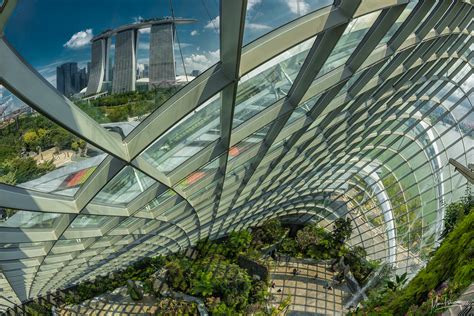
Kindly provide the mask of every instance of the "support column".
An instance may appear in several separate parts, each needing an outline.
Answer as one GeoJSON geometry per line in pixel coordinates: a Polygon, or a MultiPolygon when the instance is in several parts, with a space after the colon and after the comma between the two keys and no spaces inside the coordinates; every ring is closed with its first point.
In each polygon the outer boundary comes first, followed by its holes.
{"type": "Polygon", "coordinates": [[[173,23],[167,23],[165,24],[160,24],[152,25],[150,39],[150,50],[149,73],[149,83],[151,88],[164,81],[176,81],[174,47],[174,27],[173,23]]]}
{"type": "Polygon", "coordinates": [[[88,87],[87,85],[86,95],[92,95],[101,92],[105,73],[108,61],[108,47],[110,44],[109,38],[102,38],[97,40],[92,43],[92,51],[91,64],[89,76],[88,87]]]}
{"type": "Polygon", "coordinates": [[[136,79],[136,54],[137,30],[134,29],[130,29],[117,33],[116,37],[115,56],[115,63],[113,72],[112,87],[112,93],[121,93],[131,91],[135,91],[136,79]]]}

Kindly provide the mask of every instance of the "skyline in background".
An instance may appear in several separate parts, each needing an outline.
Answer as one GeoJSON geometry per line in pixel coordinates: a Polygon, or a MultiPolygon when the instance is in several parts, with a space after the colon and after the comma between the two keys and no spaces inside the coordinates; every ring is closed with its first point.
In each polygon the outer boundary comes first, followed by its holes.
{"type": "MultiPolygon", "coordinates": [[[[142,19],[156,18],[172,16],[169,0],[103,0],[99,1],[85,0],[49,0],[45,3],[39,0],[20,0],[5,28],[6,38],[19,54],[49,82],[56,88],[56,67],[68,62],[77,62],[79,68],[85,67],[91,58],[91,50],[90,39],[108,29],[112,29],[125,24],[135,23],[142,19]]],[[[217,62],[220,56],[219,47],[219,0],[173,0],[174,17],[195,18],[197,23],[177,26],[177,37],[181,45],[182,58],[176,41],[175,45],[176,67],[176,75],[184,75],[183,60],[189,76],[194,69],[202,72],[217,62]]],[[[314,10],[332,4],[333,0],[248,0],[244,40],[244,45],[282,25],[314,10]]],[[[137,47],[137,69],[148,63],[149,37],[149,29],[142,29],[139,34],[139,41],[137,47]]],[[[0,84],[0,109],[10,104],[5,114],[25,105],[0,84]]],[[[114,37],[110,53],[111,60],[114,59],[114,37]]]]}
{"type": "MultiPolygon", "coordinates": [[[[36,0],[19,2],[7,25],[5,32],[12,46],[40,73],[56,87],[56,67],[67,62],[77,62],[79,67],[84,67],[90,59],[90,39],[108,29],[112,29],[122,25],[137,22],[141,19],[158,18],[172,15],[168,0],[136,0],[132,1],[118,0],[89,1],[69,0],[50,0],[46,3],[36,0]]],[[[180,42],[185,66],[188,74],[195,70],[203,71],[219,60],[219,0],[182,0],[173,2],[174,17],[195,18],[197,23],[177,26],[177,36],[180,42]]],[[[333,2],[326,0],[249,0],[244,42],[246,43],[289,21],[314,9],[333,2]]],[[[140,31],[137,58],[138,64],[146,64],[148,59],[147,51],[149,47],[149,28],[140,31]]],[[[177,75],[184,75],[181,57],[176,43],[177,75]]]]}

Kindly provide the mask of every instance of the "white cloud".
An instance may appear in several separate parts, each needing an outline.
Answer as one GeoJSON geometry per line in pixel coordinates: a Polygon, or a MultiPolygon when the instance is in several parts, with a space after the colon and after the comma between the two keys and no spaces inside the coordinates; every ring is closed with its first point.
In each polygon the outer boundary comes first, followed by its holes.
{"type": "Polygon", "coordinates": [[[138,49],[143,50],[148,50],[150,47],[150,42],[148,41],[139,41],[138,45],[138,49]]]}
{"type": "Polygon", "coordinates": [[[187,70],[189,70],[189,72],[193,70],[201,70],[201,71],[205,70],[214,64],[218,61],[219,61],[220,55],[219,49],[215,51],[208,51],[201,54],[190,54],[192,55],[184,58],[187,70]]]}
{"type": "Polygon", "coordinates": [[[138,17],[133,17],[133,23],[135,24],[139,23],[145,19],[141,16],[136,16],[138,17]]]}
{"type": "Polygon", "coordinates": [[[62,46],[73,49],[78,49],[86,46],[89,45],[90,41],[93,37],[92,29],[87,29],[76,33],[62,46]]]}
{"type": "Polygon", "coordinates": [[[206,29],[213,29],[217,31],[219,30],[220,20],[220,18],[221,17],[217,16],[209,22],[203,27],[206,29]]]}
{"type": "Polygon", "coordinates": [[[251,30],[268,30],[273,28],[271,27],[263,24],[253,23],[246,22],[245,27],[251,30]]]}
{"type": "Polygon", "coordinates": [[[247,5],[247,11],[249,11],[256,5],[261,3],[263,1],[261,0],[248,0],[247,5]]]}
{"type": "Polygon", "coordinates": [[[308,3],[307,3],[303,0],[284,0],[290,10],[293,14],[298,14],[303,15],[309,12],[310,11],[310,7],[308,3]]]}
{"type": "Polygon", "coordinates": [[[151,30],[151,28],[141,28],[143,29],[139,29],[139,33],[144,34],[149,34],[151,30]]]}
{"type": "Polygon", "coordinates": [[[192,30],[194,31],[191,31],[190,35],[193,36],[199,35],[199,32],[196,30],[192,30]]]}

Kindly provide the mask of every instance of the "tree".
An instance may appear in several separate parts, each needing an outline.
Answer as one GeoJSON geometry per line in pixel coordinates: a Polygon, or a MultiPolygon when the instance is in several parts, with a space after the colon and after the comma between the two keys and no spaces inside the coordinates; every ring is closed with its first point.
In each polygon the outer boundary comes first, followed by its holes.
{"type": "Polygon", "coordinates": [[[241,252],[242,252],[248,249],[252,240],[252,236],[249,231],[245,230],[241,230],[243,231],[235,232],[231,232],[226,243],[227,249],[227,253],[230,257],[234,257],[241,252]]]}
{"type": "Polygon", "coordinates": [[[332,233],[332,237],[334,242],[334,246],[338,249],[340,249],[346,240],[351,236],[352,230],[351,220],[349,218],[345,219],[343,218],[339,218],[335,220],[334,224],[334,228],[332,233]]]}
{"type": "Polygon", "coordinates": [[[297,232],[297,236],[296,239],[299,246],[304,252],[312,245],[316,245],[320,244],[323,239],[325,239],[326,235],[324,229],[320,227],[315,224],[306,226],[297,232]]]}
{"type": "Polygon", "coordinates": [[[191,290],[194,295],[199,295],[203,297],[207,297],[212,295],[213,293],[213,277],[212,272],[206,272],[202,271],[198,273],[197,277],[192,280],[192,288],[191,290]]]}
{"type": "Polygon", "coordinates": [[[474,207],[474,200],[470,192],[470,191],[468,186],[465,198],[464,196],[461,201],[449,204],[446,210],[444,221],[444,230],[441,237],[443,238],[449,234],[453,230],[457,223],[461,221],[465,216],[469,214],[474,207]]]}
{"type": "Polygon", "coordinates": [[[23,135],[23,141],[30,149],[34,148],[39,145],[39,137],[36,131],[32,130],[27,132],[23,135]]]}
{"type": "Polygon", "coordinates": [[[53,165],[52,162],[48,162],[37,164],[35,160],[31,157],[25,158],[16,157],[5,161],[0,165],[0,176],[4,176],[12,184],[21,183],[26,182],[41,176],[55,169],[54,163],[53,165]],[[11,181],[14,179],[16,181],[11,181]]]}

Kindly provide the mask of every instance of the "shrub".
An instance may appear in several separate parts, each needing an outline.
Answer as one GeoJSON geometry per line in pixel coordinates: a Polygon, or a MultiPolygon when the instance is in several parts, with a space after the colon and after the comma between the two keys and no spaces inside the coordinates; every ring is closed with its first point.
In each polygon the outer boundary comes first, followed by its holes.
{"type": "Polygon", "coordinates": [[[212,315],[221,316],[230,316],[235,315],[237,314],[235,310],[231,307],[228,306],[224,303],[218,303],[210,309],[210,311],[212,315]]]}
{"type": "Polygon", "coordinates": [[[251,289],[249,298],[249,302],[253,304],[254,303],[264,303],[266,300],[269,294],[268,289],[268,285],[266,282],[262,281],[255,281],[252,286],[251,289]]]}
{"type": "Polygon", "coordinates": [[[34,302],[29,302],[25,307],[27,313],[26,314],[30,316],[47,316],[52,315],[52,313],[51,308],[52,308],[51,304],[43,303],[42,304],[34,302]]]}
{"type": "Polygon", "coordinates": [[[127,285],[127,291],[130,296],[134,301],[138,301],[142,299],[143,298],[143,294],[142,292],[134,282],[135,281],[128,280],[127,285]]]}
{"type": "Polygon", "coordinates": [[[364,313],[376,311],[380,313],[387,313],[395,315],[403,315],[409,312],[414,314],[427,312],[427,304],[423,303],[430,300],[430,293],[444,282],[449,281],[449,291],[452,296],[457,296],[465,288],[474,281],[474,263],[471,261],[474,256],[474,212],[470,212],[454,228],[447,236],[440,246],[435,252],[425,268],[420,271],[405,288],[398,290],[399,286],[395,286],[390,289],[376,293],[371,294],[371,299],[364,303],[365,309],[360,313],[364,313]],[[376,296],[380,298],[379,302],[373,301],[376,296]]]}
{"type": "Polygon", "coordinates": [[[351,236],[352,231],[352,227],[350,218],[339,218],[335,220],[334,224],[334,228],[332,233],[332,237],[334,245],[337,249],[338,249],[343,246],[344,242],[351,236]]]}
{"type": "Polygon", "coordinates": [[[279,250],[282,252],[294,257],[301,255],[301,253],[299,250],[298,245],[295,239],[293,238],[287,237],[286,236],[280,245],[279,250]]]}
{"type": "Polygon", "coordinates": [[[189,282],[190,264],[189,260],[184,258],[182,259],[175,259],[167,263],[165,267],[168,269],[167,276],[168,283],[175,289],[182,291],[186,291],[190,286],[189,282]]]}
{"type": "Polygon", "coordinates": [[[305,227],[299,231],[297,233],[296,241],[299,248],[303,254],[314,259],[329,259],[334,257],[334,250],[332,246],[333,242],[330,234],[316,224],[312,224],[305,227]]]}
{"type": "Polygon", "coordinates": [[[192,281],[191,293],[195,295],[199,295],[203,297],[208,297],[212,295],[213,293],[214,286],[212,280],[213,279],[212,272],[206,272],[202,271],[197,274],[197,275],[192,281]]]}
{"type": "Polygon", "coordinates": [[[252,240],[252,236],[249,231],[243,229],[242,231],[230,233],[227,240],[225,244],[226,252],[227,256],[232,257],[230,258],[235,258],[239,253],[244,252],[248,249],[252,240]]]}
{"type": "Polygon", "coordinates": [[[280,240],[285,232],[285,230],[280,223],[279,219],[272,219],[267,221],[260,227],[254,228],[252,235],[253,235],[254,245],[257,247],[263,247],[266,245],[270,245],[280,240]]]}
{"type": "Polygon", "coordinates": [[[474,207],[474,200],[471,195],[468,187],[466,196],[459,202],[452,203],[447,206],[444,221],[444,230],[442,234],[443,238],[453,230],[457,223],[461,221],[465,216],[469,214],[474,207]]]}

